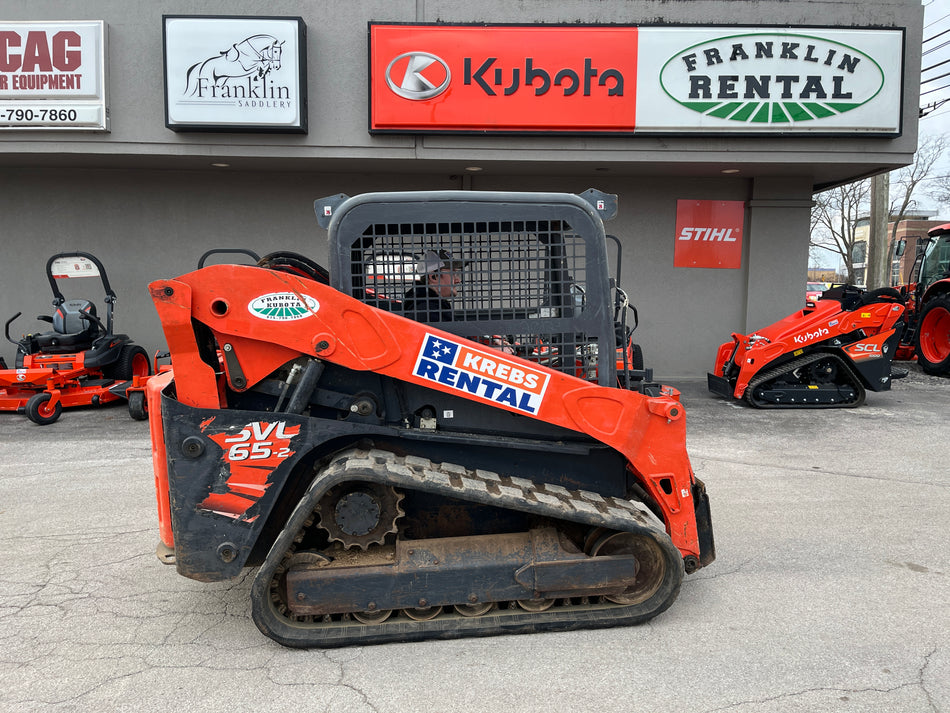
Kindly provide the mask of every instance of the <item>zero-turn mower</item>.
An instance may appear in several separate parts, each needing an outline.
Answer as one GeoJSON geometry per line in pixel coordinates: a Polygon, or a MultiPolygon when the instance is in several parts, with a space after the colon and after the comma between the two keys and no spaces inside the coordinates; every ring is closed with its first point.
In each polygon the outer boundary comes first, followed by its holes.
{"type": "Polygon", "coordinates": [[[116,297],[102,263],[93,255],[83,252],[58,253],[47,260],[46,274],[53,293],[53,314],[36,317],[53,328],[48,331],[24,334],[18,341],[10,336],[10,326],[22,313],[17,313],[5,323],[5,337],[16,346],[15,366],[10,369],[0,357],[0,410],[24,413],[34,422],[41,425],[51,424],[59,418],[64,407],[101,405],[128,397],[130,416],[140,420],[146,418],[145,395],[143,387],[126,394],[129,387],[141,387],[152,371],[146,350],[132,342],[128,335],[113,333],[113,314],[116,297]],[[106,311],[104,320],[99,317],[94,303],[86,299],[66,299],[59,287],[58,280],[99,277],[105,294],[106,311]]]}

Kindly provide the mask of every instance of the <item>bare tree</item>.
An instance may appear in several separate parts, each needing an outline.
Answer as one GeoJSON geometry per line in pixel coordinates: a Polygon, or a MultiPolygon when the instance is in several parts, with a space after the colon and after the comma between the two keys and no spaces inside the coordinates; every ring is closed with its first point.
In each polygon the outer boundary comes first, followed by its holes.
{"type": "MultiPolygon", "coordinates": [[[[931,182],[927,196],[939,204],[944,205],[950,204],[950,175],[942,175],[929,178],[931,182]]],[[[942,144],[941,149],[947,148],[946,138],[941,137],[942,144]]]]}
{"type": "MultiPolygon", "coordinates": [[[[889,254],[893,254],[898,224],[918,203],[913,197],[921,182],[931,180],[931,174],[947,147],[947,138],[941,135],[929,135],[920,140],[913,164],[892,173],[891,188],[892,199],[890,203],[891,231],[889,246],[889,254]]],[[[948,193],[950,193],[950,185],[947,185],[948,193]]]]}
{"type": "Polygon", "coordinates": [[[870,181],[862,180],[836,187],[814,195],[815,204],[811,216],[811,246],[836,254],[844,265],[848,282],[853,284],[855,280],[853,253],[855,241],[855,233],[858,219],[867,214],[870,190],[870,181]]]}
{"type": "MultiPolygon", "coordinates": [[[[815,202],[811,218],[811,246],[837,254],[845,267],[847,282],[854,284],[855,233],[858,219],[869,215],[871,180],[866,179],[827,190],[814,196],[815,202]]],[[[929,191],[930,197],[941,202],[950,202],[950,178],[934,179],[929,177],[949,144],[944,136],[932,135],[921,138],[913,164],[890,174],[890,194],[895,197],[889,201],[890,234],[887,249],[888,255],[893,255],[898,224],[917,206],[916,196],[922,182],[930,180],[938,187],[929,191]]],[[[857,262],[864,262],[864,251],[859,251],[857,262]]]]}
{"type": "Polygon", "coordinates": [[[950,204],[950,175],[937,177],[933,179],[933,183],[928,194],[934,200],[940,204],[950,204]]]}

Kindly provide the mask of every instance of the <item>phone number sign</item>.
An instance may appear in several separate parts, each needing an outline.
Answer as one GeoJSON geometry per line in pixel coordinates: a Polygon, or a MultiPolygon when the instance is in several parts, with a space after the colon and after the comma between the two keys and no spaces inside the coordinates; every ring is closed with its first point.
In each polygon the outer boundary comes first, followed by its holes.
{"type": "Polygon", "coordinates": [[[107,41],[106,24],[101,21],[58,22],[0,22],[0,130],[109,130],[106,63],[107,41]]]}

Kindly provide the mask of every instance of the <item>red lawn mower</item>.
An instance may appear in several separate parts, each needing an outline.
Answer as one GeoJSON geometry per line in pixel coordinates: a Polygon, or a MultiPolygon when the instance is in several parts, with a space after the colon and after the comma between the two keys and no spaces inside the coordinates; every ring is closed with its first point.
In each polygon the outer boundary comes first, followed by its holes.
{"type": "Polygon", "coordinates": [[[93,255],[83,252],[54,254],[47,262],[46,272],[53,294],[54,313],[36,317],[52,326],[51,331],[23,335],[18,341],[10,337],[10,326],[22,313],[17,313],[5,323],[5,336],[16,348],[15,367],[10,369],[0,356],[0,410],[24,413],[35,423],[45,425],[57,421],[64,407],[104,404],[124,398],[129,399],[129,414],[138,421],[147,418],[142,387],[151,373],[151,365],[146,350],[132,342],[127,334],[113,334],[113,314],[116,298],[102,263],[93,255]],[[106,312],[104,321],[98,316],[94,303],[85,299],[66,299],[59,288],[57,280],[99,277],[105,293],[106,312]]]}

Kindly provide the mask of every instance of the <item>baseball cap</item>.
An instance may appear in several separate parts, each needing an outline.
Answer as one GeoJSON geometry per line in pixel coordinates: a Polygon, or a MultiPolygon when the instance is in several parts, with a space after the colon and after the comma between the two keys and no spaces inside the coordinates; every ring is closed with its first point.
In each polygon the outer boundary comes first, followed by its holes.
{"type": "Polygon", "coordinates": [[[437,251],[430,250],[425,252],[423,258],[416,263],[416,272],[421,275],[432,273],[442,269],[446,269],[454,271],[463,269],[470,261],[457,260],[453,259],[445,249],[437,251]]]}

